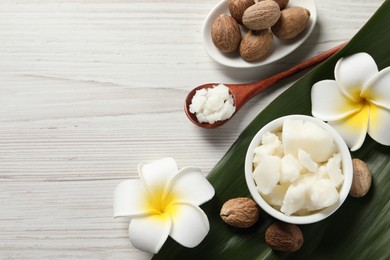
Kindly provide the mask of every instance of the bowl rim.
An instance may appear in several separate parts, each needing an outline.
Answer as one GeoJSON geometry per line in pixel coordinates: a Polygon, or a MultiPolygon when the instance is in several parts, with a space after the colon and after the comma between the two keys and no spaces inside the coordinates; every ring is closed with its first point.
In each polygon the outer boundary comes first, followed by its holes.
{"type": "Polygon", "coordinates": [[[245,159],[245,177],[248,189],[253,198],[260,207],[267,213],[275,218],[284,222],[295,224],[308,224],[320,221],[330,216],[343,204],[349,193],[352,184],[353,172],[352,158],[349,150],[343,138],[328,124],[316,118],[310,116],[297,114],[295,115],[291,115],[280,117],[270,122],[261,128],[252,139],[250,144],[248,147],[245,159]],[[342,161],[341,160],[344,177],[344,181],[340,189],[338,202],[328,207],[309,215],[301,216],[294,216],[292,215],[288,216],[272,207],[267,203],[256,189],[253,177],[252,176],[252,162],[254,154],[254,150],[259,144],[263,135],[267,132],[272,132],[281,128],[285,119],[301,120],[314,123],[322,128],[331,134],[338,149],[341,155],[342,161]]]}

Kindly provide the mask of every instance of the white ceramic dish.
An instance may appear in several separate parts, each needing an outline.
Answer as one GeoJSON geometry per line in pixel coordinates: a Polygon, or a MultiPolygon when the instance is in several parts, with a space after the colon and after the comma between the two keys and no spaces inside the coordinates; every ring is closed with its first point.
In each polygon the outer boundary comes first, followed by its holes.
{"type": "MultiPolygon", "coordinates": [[[[273,50],[264,58],[258,61],[252,62],[248,62],[241,58],[238,51],[231,53],[223,53],[218,50],[213,43],[211,37],[211,27],[214,20],[221,14],[228,14],[230,15],[228,7],[228,0],[222,0],[208,15],[203,24],[201,33],[204,47],[209,56],[219,63],[228,67],[243,68],[248,68],[259,67],[271,63],[280,59],[291,53],[297,48],[306,40],[313,30],[317,19],[317,14],[315,2],[314,0],[290,0],[287,7],[298,6],[304,7],[310,11],[310,18],[309,23],[305,31],[296,38],[288,41],[281,41],[275,36],[273,40],[273,50]]],[[[241,26],[243,35],[248,31],[241,26]]]]}
{"type": "Polygon", "coordinates": [[[322,121],[313,117],[301,115],[291,115],[289,116],[281,117],[267,124],[255,135],[248,148],[245,161],[245,176],[248,188],[253,198],[263,210],[272,216],[284,222],[296,224],[308,224],[320,221],[331,215],[343,204],[349,193],[352,184],[353,172],[352,159],[348,148],[341,136],[330,126],[322,121]],[[308,121],[316,124],[331,134],[338,149],[341,154],[342,160],[342,171],[344,175],[344,181],[339,193],[340,196],[338,201],[333,205],[309,215],[301,216],[294,216],[292,215],[288,216],[269,205],[256,190],[255,183],[252,174],[253,170],[252,163],[254,155],[254,150],[260,143],[262,136],[267,132],[275,132],[282,129],[283,122],[287,119],[308,121]]]}

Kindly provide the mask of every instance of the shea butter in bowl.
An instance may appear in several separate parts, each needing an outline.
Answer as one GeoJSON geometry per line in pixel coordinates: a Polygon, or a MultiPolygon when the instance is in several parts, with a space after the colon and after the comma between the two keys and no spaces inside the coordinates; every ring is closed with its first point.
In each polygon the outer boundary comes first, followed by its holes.
{"type": "Polygon", "coordinates": [[[322,121],[312,117],[303,115],[291,115],[276,119],[267,124],[255,135],[248,148],[245,161],[245,174],[247,185],[252,196],[261,208],[270,215],[284,222],[296,224],[307,224],[317,222],[326,218],[332,214],[342,205],[349,193],[351,187],[353,174],[352,160],[349,150],[341,136],[330,126],[322,121]]]}

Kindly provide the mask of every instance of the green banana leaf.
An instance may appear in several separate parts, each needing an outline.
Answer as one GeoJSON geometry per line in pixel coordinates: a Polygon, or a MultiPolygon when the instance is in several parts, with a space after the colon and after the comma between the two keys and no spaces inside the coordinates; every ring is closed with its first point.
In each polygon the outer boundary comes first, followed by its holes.
{"type": "Polygon", "coordinates": [[[362,159],[367,163],[373,174],[373,184],[369,193],[364,197],[360,199],[349,197],[339,210],[327,219],[314,224],[300,226],[302,230],[305,241],[301,249],[294,253],[282,253],[271,250],[264,241],[265,230],[275,220],[264,212],[255,226],[248,229],[239,229],[228,226],[219,218],[219,212],[222,205],[226,200],[241,196],[250,197],[244,177],[244,161],[247,148],[251,140],[258,130],[270,121],[279,117],[290,114],[311,114],[310,90],[313,84],[321,80],[334,78],[333,72],[335,64],[339,58],[359,52],[366,52],[373,56],[380,70],[390,65],[390,0],[386,0],[370,20],[342,50],[312,71],[273,101],[267,108],[263,110],[243,132],[237,140],[207,177],[216,190],[216,196],[209,202],[202,206],[210,221],[210,232],[201,244],[194,248],[190,249],[183,247],[169,238],[155,259],[291,259],[390,259],[390,147],[381,146],[367,136],[366,140],[362,148],[356,152],[352,153],[352,157],[362,159]]]}

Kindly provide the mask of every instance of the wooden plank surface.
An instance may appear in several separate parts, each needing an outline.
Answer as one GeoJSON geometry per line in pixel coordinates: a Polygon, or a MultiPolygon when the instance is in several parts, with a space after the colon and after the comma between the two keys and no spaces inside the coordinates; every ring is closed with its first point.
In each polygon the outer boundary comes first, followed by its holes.
{"type": "Polygon", "coordinates": [[[112,209],[113,191],[119,182],[128,178],[137,178],[137,163],[169,156],[175,158],[180,167],[192,165],[202,168],[205,175],[209,172],[255,115],[300,76],[295,76],[279,84],[276,88],[258,96],[243,108],[229,123],[218,129],[210,130],[199,129],[188,121],[182,110],[184,98],[191,88],[209,82],[223,82],[227,83],[251,81],[271,75],[300,61],[348,40],[356,33],[383,2],[379,0],[317,1],[318,22],[312,35],[297,51],[274,64],[258,69],[232,69],[219,65],[209,58],[202,47],[200,31],[203,20],[219,0],[142,0],[87,0],[56,1],[42,0],[19,1],[0,0],[0,259],[148,259],[152,256],[133,248],[127,236],[128,219],[113,220],[112,209]]]}

